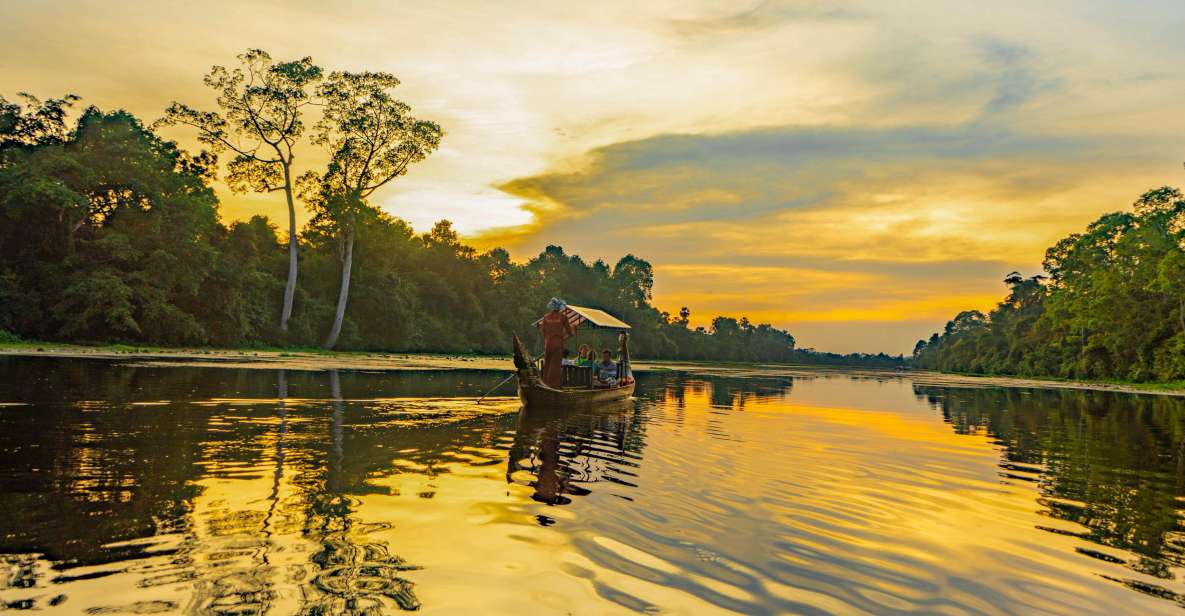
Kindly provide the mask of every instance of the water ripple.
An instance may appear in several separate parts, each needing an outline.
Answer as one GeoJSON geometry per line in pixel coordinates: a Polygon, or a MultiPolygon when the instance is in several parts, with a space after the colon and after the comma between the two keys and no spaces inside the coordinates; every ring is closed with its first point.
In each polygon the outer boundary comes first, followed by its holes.
{"type": "Polygon", "coordinates": [[[92,364],[26,378],[12,372],[0,381],[0,412],[0,607],[62,613],[383,613],[401,610],[447,613],[948,613],[1175,613],[1185,606],[1185,412],[1180,401],[1092,392],[937,387],[895,378],[861,379],[835,373],[773,377],[761,369],[641,375],[637,401],[597,412],[519,411],[514,397],[476,400],[501,374],[306,373],[184,368],[104,367],[92,364]]]}

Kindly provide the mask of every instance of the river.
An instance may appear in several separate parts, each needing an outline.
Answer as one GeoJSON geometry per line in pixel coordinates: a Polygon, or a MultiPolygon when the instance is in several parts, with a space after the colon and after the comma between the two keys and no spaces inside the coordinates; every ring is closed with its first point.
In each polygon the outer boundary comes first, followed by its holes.
{"type": "Polygon", "coordinates": [[[1184,605],[1185,400],[1175,398],[1093,391],[923,385],[897,375],[765,372],[727,376],[711,370],[641,372],[635,401],[593,413],[520,413],[512,384],[477,402],[505,373],[472,370],[372,372],[145,366],[100,360],[1,357],[0,362],[0,607],[66,614],[176,613],[221,614],[453,613],[606,614],[624,613],[887,614],[1178,613],[1184,605]]]}

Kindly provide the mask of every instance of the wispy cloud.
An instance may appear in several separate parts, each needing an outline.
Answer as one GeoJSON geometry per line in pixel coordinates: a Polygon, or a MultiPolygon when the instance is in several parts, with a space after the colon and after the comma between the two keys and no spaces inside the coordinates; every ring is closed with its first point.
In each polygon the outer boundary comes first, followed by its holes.
{"type": "MultiPolygon", "coordinates": [[[[660,302],[679,303],[801,327],[810,322],[845,321],[928,322],[935,326],[966,301],[985,309],[999,293],[1001,276],[1012,269],[1032,270],[1039,266],[1042,249],[1076,220],[1081,224],[1104,209],[1122,207],[1141,187],[1110,182],[1172,151],[1172,141],[1137,137],[1023,134],[983,120],[959,126],[867,127],[776,127],[714,135],[665,135],[596,149],[579,169],[520,178],[500,188],[527,201],[535,219],[529,235],[488,239],[534,251],[544,240],[598,256],[633,251],[660,264],[660,302]]],[[[860,341],[831,338],[836,348],[858,347],[860,341]]]]}
{"type": "MultiPolygon", "coordinates": [[[[715,135],[666,135],[604,147],[591,152],[583,168],[522,178],[500,185],[501,190],[525,199],[538,224],[556,232],[570,226],[601,231],[631,229],[674,230],[677,234],[702,223],[728,223],[731,227],[800,213],[804,222],[822,212],[864,213],[892,225],[892,217],[919,228],[940,226],[944,220],[934,212],[918,210],[923,216],[909,217],[908,211],[929,201],[946,202],[950,214],[958,213],[958,201],[1023,197],[1031,204],[1068,188],[1082,169],[1102,165],[1132,166],[1137,162],[1120,153],[1138,151],[1149,158],[1171,150],[1171,142],[1143,138],[1048,136],[1015,133],[1002,126],[979,122],[957,127],[777,127],[715,135]],[[977,192],[959,197],[958,190],[973,181],[977,192]]],[[[853,225],[853,233],[860,234],[868,225],[853,225]]]]}
{"type": "MultiPolygon", "coordinates": [[[[519,259],[551,242],[596,258],[637,252],[660,267],[656,300],[670,309],[686,302],[698,315],[746,313],[792,327],[804,344],[834,350],[904,350],[962,306],[988,307],[1001,291],[1000,274],[1037,268],[1046,245],[1154,185],[1179,182],[1185,128],[1180,121],[1185,9],[1178,0],[1148,0],[1137,6],[1117,0],[1001,0],[981,3],[794,0],[730,3],[701,0],[626,0],[544,5],[526,1],[433,3],[366,0],[328,7],[317,2],[253,3],[212,0],[199,12],[175,3],[76,1],[66,10],[53,3],[8,3],[0,28],[6,87],[50,96],[72,91],[105,108],[123,107],[151,120],[174,98],[206,107],[213,103],[200,78],[210,65],[230,63],[245,47],[262,47],[282,58],[310,55],[327,67],[392,71],[404,79],[401,94],[421,116],[439,121],[449,131],[439,152],[375,199],[379,205],[421,228],[447,217],[482,244],[507,243],[519,259]]],[[[231,194],[219,186],[224,217],[286,216],[281,199],[231,194]]],[[[324,164],[324,156],[306,149],[297,160],[307,169],[324,164]]]]}
{"type": "Polygon", "coordinates": [[[985,82],[989,83],[994,93],[984,107],[984,115],[997,114],[1013,110],[1035,99],[1042,94],[1054,91],[1059,85],[1059,78],[1043,76],[1037,66],[1037,57],[1031,49],[1023,45],[989,36],[981,36],[976,42],[984,57],[982,77],[985,82]]]}
{"type": "Polygon", "coordinates": [[[829,21],[861,20],[870,18],[871,14],[854,8],[848,3],[812,0],[790,2],[771,0],[765,0],[737,10],[731,5],[726,6],[724,13],[669,19],[666,23],[670,31],[691,43],[700,44],[715,40],[726,40],[735,36],[752,36],[793,23],[815,23],[829,21]]]}

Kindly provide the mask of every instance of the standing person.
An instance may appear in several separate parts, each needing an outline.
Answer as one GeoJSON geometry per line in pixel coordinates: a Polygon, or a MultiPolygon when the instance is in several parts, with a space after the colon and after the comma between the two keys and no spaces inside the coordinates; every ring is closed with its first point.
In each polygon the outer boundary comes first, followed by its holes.
{"type": "Polygon", "coordinates": [[[564,340],[574,334],[574,328],[561,311],[567,306],[563,300],[553,297],[547,304],[548,312],[541,320],[539,325],[544,341],[544,359],[542,379],[545,385],[559,389],[562,385],[562,366],[564,347],[564,340]]]}

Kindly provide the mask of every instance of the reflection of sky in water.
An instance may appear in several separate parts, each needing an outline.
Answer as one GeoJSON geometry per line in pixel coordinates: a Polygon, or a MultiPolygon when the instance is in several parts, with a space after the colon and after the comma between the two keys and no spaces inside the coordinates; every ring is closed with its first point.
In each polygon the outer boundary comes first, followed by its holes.
{"type": "Polygon", "coordinates": [[[503,375],[477,372],[373,374],[177,368],[129,368],[94,362],[7,359],[0,364],[0,407],[0,601],[10,608],[33,607],[58,613],[338,613],[417,608],[428,613],[610,613],[631,610],[695,614],[731,611],[759,613],[982,613],[1178,611],[1182,558],[1176,498],[1182,491],[1185,414],[1178,400],[1087,392],[920,386],[898,378],[728,376],[661,373],[642,375],[637,403],[592,414],[518,413],[515,399],[500,396],[478,407],[473,401],[503,375]]]}

